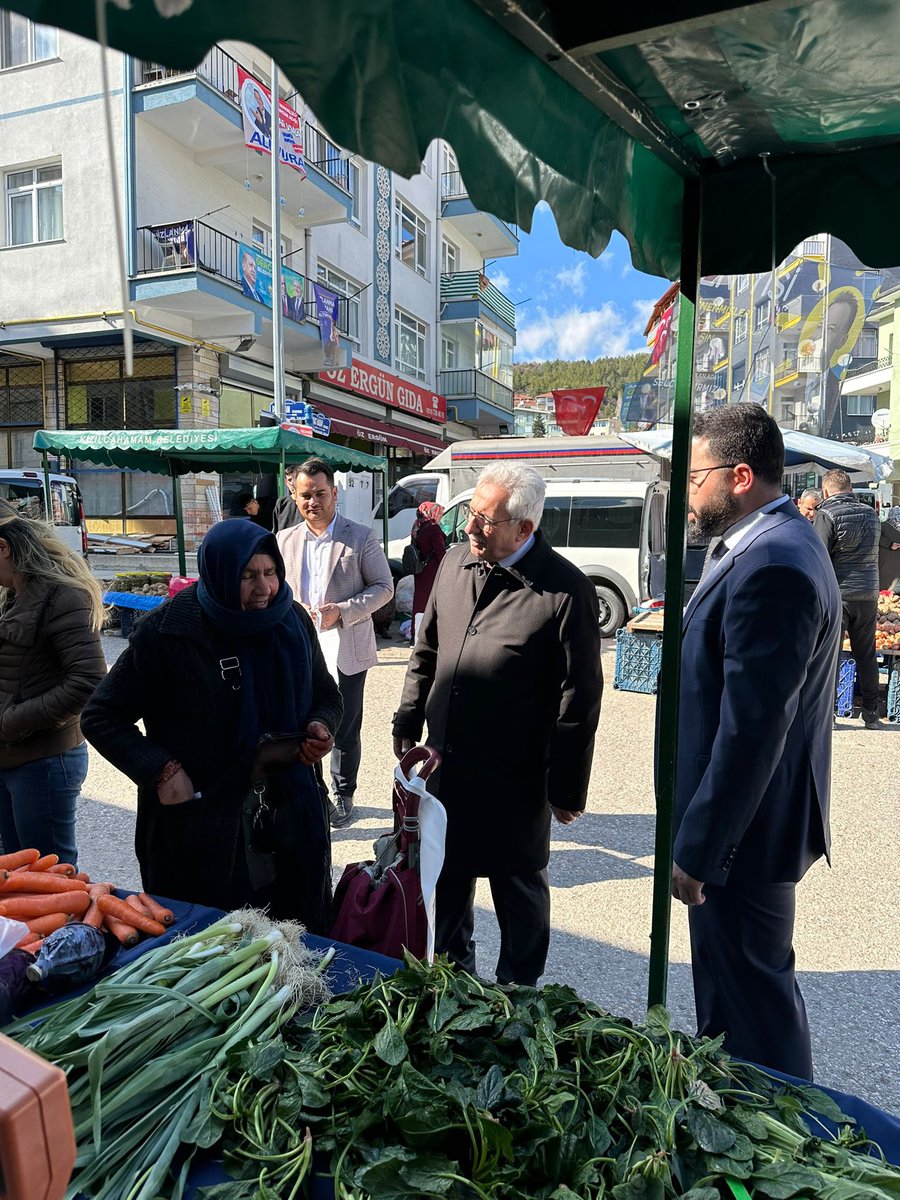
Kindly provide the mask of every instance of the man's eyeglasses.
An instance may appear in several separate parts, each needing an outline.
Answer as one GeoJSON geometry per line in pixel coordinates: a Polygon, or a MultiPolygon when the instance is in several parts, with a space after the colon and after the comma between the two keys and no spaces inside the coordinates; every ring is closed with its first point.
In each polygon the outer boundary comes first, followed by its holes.
{"type": "Polygon", "coordinates": [[[464,503],[460,505],[460,513],[467,525],[470,520],[474,520],[477,526],[483,531],[490,532],[494,527],[504,523],[509,523],[516,520],[516,518],[509,518],[498,520],[488,517],[474,510],[469,504],[464,503]]]}
{"type": "Polygon", "coordinates": [[[731,463],[727,464],[722,464],[689,472],[688,479],[689,485],[698,489],[702,487],[711,472],[726,469],[732,469],[738,465],[737,463],[731,463]],[[697,476],[703,476],[698,480],[697,476]]]}

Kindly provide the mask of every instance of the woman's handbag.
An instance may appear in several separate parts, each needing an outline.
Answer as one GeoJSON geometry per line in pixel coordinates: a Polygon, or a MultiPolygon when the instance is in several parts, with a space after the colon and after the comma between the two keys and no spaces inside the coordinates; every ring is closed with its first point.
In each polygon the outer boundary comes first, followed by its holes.
{"type": "Polygon", "coordinates": [[[258,742],[251,772],[249,788],[245,796],[242,810],[246,856],[251,886],[256,890],[270,886],[276,877],[274,853],[280,847],[276,829],[276,815],[280,794],[275,778],[286,767],[297,764],[300,747],[308,735],[304,733],[287,734],[264,734],[258,742]]]}
{"type": "Polygon", "coordinates": [[[432,812],[442,861],[446,817],[442,805],[425,790],[425,781],[440,764],[440,754],[428,747],[416,747],[404,755],[396,769],[393,790],[394,832],[378,838],[374,845],[375,860],[346,867],[335,894],[336,918],[329,935],[332,939],[396,958],[402,957],[404,949],[419,959],[433,954],[433,936],[429,936],[429,910],[440,862],[434,870],[435,855],[431,853],[423,871],[420,812],[424,805],[432,812]],[[418,763],[417,774],[410,774],[418,763]]]}

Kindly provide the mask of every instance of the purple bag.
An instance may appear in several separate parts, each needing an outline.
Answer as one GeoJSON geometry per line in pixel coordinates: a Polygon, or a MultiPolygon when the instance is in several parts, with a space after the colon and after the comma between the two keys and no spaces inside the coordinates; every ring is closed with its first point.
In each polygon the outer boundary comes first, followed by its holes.
{"type": "MultiPolygon", "coordinates": [[[[404,948],[415,957],[424,958],[427,948],[427,921],[419,873],[419,800],[416,794],[405,789],[395,780],[393,790],[394,832],[378,838],[374,846],[375,860],[346,867],[335,893],[336,918],[329,935],[333,940],[401,959],[404,948]]],[[[415,747],[400,760],[400,769],[407,779],[412,768],[421,762],[418,778],[426,780],[440,764],[440,754],[428,747],[415,747]]]]}

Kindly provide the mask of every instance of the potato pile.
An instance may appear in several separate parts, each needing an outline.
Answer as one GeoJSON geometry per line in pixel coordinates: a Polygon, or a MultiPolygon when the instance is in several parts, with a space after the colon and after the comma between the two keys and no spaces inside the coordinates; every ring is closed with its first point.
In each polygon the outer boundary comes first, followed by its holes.
{"type": "Polygon", "coordinates": [[[142,573],[138,572],[122,572],[115,576],[110,590],[118,592],[156,596],[168,597],[171,573],[159,572],[142,573]]]}
{"type": "Polygon", "coordinates": [[[878,602],[876,633],[876,650],[887,650],[900,649],[900,596],[892,594],[879,595],[878,602]]]}

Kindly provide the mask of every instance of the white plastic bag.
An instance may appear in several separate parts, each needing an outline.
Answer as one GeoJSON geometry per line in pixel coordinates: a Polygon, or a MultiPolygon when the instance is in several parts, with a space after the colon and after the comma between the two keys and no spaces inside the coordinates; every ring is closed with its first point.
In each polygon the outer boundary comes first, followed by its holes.
{"type": "Polygon", "coordinates": [[[0,917],[0,959],[10,952],[24,938],[28,935],[29,931],[27,924],[14,920],[0,917]]]}
{"type": "Polygon", "coordinates": [[[429,963],[434,961],[435,935],[435,900],[436,886],[444,861],[447,820],[446,810],[439,800],[428,791],[425,782],[419,778],[417,773],[408,778],[398,765],[395,769],[395,778],[401,787],[419,797],[419,824],[420,838],[419,871],[421,887],[427,922],[426,958],[429,963]]]}
{"type": "Polygon", "coordinates": [[[395,608],[398,613],[411,615],[413,610],[413,604],[415,580],[414,576],[408,575],[401,578],[396,585],[395,594],[395,608]]]}

